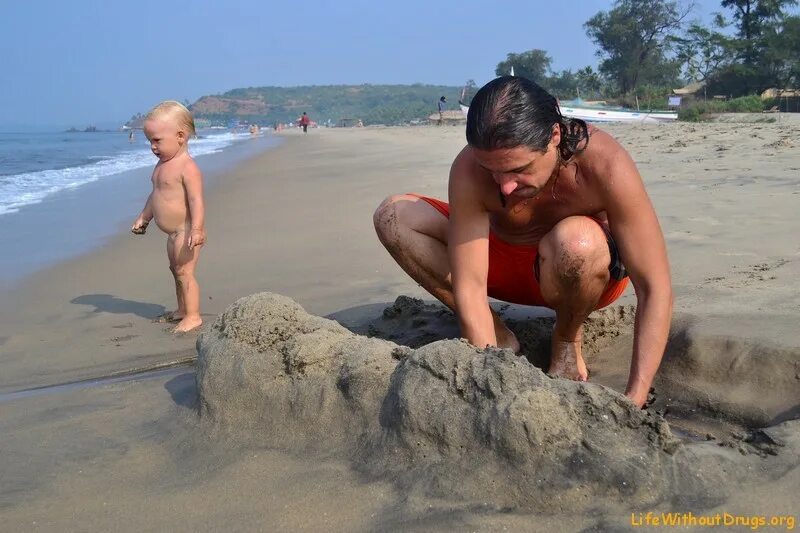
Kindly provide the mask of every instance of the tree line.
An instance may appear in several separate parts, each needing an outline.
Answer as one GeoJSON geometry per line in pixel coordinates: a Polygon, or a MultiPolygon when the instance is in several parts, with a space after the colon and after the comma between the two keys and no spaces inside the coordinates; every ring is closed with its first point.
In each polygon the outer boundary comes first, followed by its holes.
{"type": "Polygon", "coordinates": [[[690,20],[696,6],[671,0],[617,0],[610,10],[598,12],[583,24],[586,34],[597,47],[596,55],[601,59],[596,71],[590,66],[576,70],[553,71],[551,58],[546,51],[537,49],[510,54],[496,66],[496,75],[507,75],[513,66],[515,74],[532,79],[561,98],[638,97],[667,94],[669,90],[691,82],[702,82],[707,93],[735,97],[757,94],[769,88],[790,88],[800,86],[800,17],[788,11],[798,4],[797,0],[722,0],[710,26],[690,20]]]}

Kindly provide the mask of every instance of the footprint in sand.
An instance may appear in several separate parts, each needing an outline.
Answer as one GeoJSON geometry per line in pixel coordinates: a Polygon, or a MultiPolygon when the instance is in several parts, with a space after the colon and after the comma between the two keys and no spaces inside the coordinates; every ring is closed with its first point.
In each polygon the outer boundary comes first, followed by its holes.
{"type": "Polygon", "coordinates": [[[790,148],[794,147],[794,144],[791,139],[787,138],[783,138],[774,142],[765,144],[763,148],[773,149],[777,149],[790,148]]]}
{"type": "Polygon", "coordinates": [[[176,323],[180,321],[180,318],[175,318],[173,310],[162,314],[153,319],[152,322],[157,323],[176,323]]]}
{"type": "Polygon", "coordinates": [[[109,340],[114,343],[115,343],[115,346],[121,346],[122,343],[130,340],[139,336],[140,335],[126,335],[124,336],[113,337],[109,340]]]}
{"type": "MultiPolygon", "coordinates": [[[[742,267],[734,265],[733,274],[734,279],[728,280],[727,287],[734,288],[746,287],[758,282],[774,280],[777,276],[770,274],[772,271],[790,262],[785,259],[779,259],[768,263],[762,262],[742,267]]],[[[728,278],[722,277],[717,278],[708,278],[705,282],[712,282],[725,280],[728,278]]]]}

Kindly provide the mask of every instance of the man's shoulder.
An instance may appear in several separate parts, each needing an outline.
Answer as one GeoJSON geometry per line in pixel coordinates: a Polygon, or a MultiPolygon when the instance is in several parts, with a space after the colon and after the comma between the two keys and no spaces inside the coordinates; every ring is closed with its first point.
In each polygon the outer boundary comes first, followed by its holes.
{"type": "Polygon", "coordinates": [[[643,186],[642,179],[630,153],[610,134],[597,128],[593,133],[585,150],[581,153],[576,158],[581,177],[589,189],[600,198],[603,203],[617,204],[628,201],[630,191],[637,190],[643,186]]]}
{"type": "Polygon", "coordinates": [[[596,127],[589,128],[589,138],[583,149],[575,156],[574,160],[582,170],[592,173],[603,173],[611,169],[615,163],[620,157],[628,154],[624,147],[609,133],[596,127]]]}
{"type": "Polygon", "coordinates": [[[456,182],[466,186],[473,186],[478,180],[474,179],[479,176],[481,169],[474,157],[469,146],[465,146],[455,158],[451,166],[450,179],[451,183],[456,182]]]}
{"type": "Polygon", "coordinates": [[[465,202],[469,204],[478,205],[484,210],[490,209],[493,205],[493,199],[499,206],[498,193],[499,189],[489,173],[478,164],[467,145],[458,155],[452,164],[449,181],[449,193],[451,205],[455,203],[457,205],[465,202]]]}
{"type": "Polygon", "coordinates": [[[588,141],[585,146],[584,153],[594,153],[598,152],[602,153],[606,149],[610,147],[622,148],[618,141],[608,132],[595,126],[591,125],[588,128],[588,141]]]}

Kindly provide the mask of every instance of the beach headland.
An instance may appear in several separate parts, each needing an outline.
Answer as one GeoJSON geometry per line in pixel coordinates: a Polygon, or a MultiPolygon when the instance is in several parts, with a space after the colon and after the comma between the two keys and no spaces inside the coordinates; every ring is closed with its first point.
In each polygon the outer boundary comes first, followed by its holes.
{"type": "MultiPolygon", "coordinates": [[[[592,512],[542,514],[536,507],[465,504],[462,498],[409,489],[419,477],[398,485],[378,476],[366,477],[339,455],[284,446],[256,447],[230,436],[209,437],[199,419],[192,367],[145,379],[0,400],[0,451],[3,455],[0,513],[8,527],[29,529],[32,523],[105,529],[128,523],[147,528],[214,526],[328,529],[519,529],[529,527],[624,529],[631,526],[627,501],[596,501],[592,512]]],[[[800,384],[797,277],[800,273],[797,206],[798,127],[781,124],[684,124],[607,127],[634,156],[656,207],[669,248],[679,318],[656,390],[656,407],[683,439],[712,439],[706,449],[740,452],[757,472],[747,484],[738,478],[725,495],[704,502],[704,512],[775,515],[793,512],[800,470],[785,459],[796,438],[797,399],[791,384],[800,384]],[[767,432],[782,445],[746,440],[752,429],[780,425],[787,435],[767,432]]],[[[464,142],[461,127],[316,129],[305,137],[289,130],[284,145],[247,161],[228,173],[207,196],[208,241],[199,270],[206,329],[236,299],[266,290],[293,298],[312,314],[330,316],[349,329],[414,347],[453,334],[453,319],[405,276],[377,242],[370,218],[375,207],[388,194],[413,191],[445,199],[449,164],[464,142]]],[[[163,237],[155,232],[140,239],[122,233],[102,248],[40,272],[3,298],[0,320],[0,394],[105,375],[194,356],[196,336],[174,337],[152,319],[174,303],[171,283],[163,255],[163,237]]],[[[588,362],[593,381],[621,390],[630,358],[630,310],[635,301],[630,289],[617,308],[597,317],[588,362]]],[[[498,305],[524,335],[522,344],[534,354],[550,315],[540,310],[498,305]]],[[[651,502],[654,511],[684,511],[651,502]]]]}

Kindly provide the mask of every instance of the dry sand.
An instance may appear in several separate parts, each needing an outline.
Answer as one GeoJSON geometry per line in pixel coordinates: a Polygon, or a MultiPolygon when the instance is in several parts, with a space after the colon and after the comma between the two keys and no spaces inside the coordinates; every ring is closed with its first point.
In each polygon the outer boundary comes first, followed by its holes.
{"type": "MultiPolygon", "coordinates": [[[[543,515],[536,506],[484,506],[409,488],[391,476],[366,475],[339,453],[267,451],[229,436],[210,437],[198,419],[192,368],[154,375],[145,380],[95,384],[36,394],[8,394],[19,390],[102,376],[194,356],[196,336],[174,337],[152,319],[174,303],[162,236],[155,231],[141,239],[125,233],[96,252],[37,274],[0,301],[0,518],[11,529],[234,529],[514,529],[537,527],[625,529],[631,524],[624,502],[597,502],[598,510],[577,515],[543,515]]],[[[800,334],[796,325],[800,304],[796,281],[800,275],[798,123],[785,119],[773,124],[686,124],[607,127],[630,151],[639,166],[662,223],[672,264],[677,316],[664,366],[657,382],[655,411],[665,416],[677,435],[690,441],[711,434],[723,455],[738,449],[757,472],[747,484],[737,480],[698,510],[758,514],[795,513],[800,471],[786,456],[795,434],[800,402],[800,334]],[[785,448],[750,439],[749,429],[782,424],[785,448]]],[[[313,314],[332,316],[351,329],[415,347],[456,333],[453,318],[438,306],[396,299],[399,295],[431,299],[396,267],[374,237],[370,218],[374,208],[387,194],[412,191],[444,198],[450,160],[463,145],[463,132],[457,126],[313,131],[304,136],[289,132],[287,142],[225,174],[207,199],[209,242],[201,256],[199,273],[207,330],[216,315],[241,296],[265,290],[289,296],[313,314]]],[[[630,308],[636,301],[630,290],[618,307],[596,317],[587,336],[592,380],[618,389],[623,386],[630,357],[630,308]]],[[[534,363],[547,336],[548,314],[537,309],[498,306],[512,321],[534,363]]],[[[681,508],[653,504],[652,510],[686,510],[681,508]]]]}

